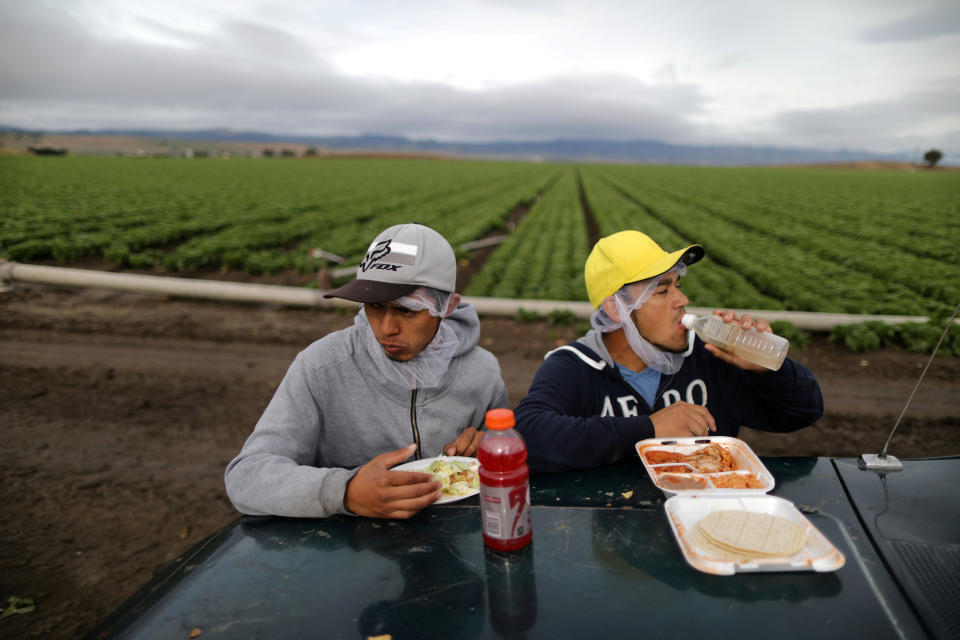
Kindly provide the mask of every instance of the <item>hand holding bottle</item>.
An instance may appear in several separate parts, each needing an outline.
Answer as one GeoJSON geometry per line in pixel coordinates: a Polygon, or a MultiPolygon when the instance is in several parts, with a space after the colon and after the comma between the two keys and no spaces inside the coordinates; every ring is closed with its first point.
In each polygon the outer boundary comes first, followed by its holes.
{"type": "Polygon", "coordinates": [[[697,317],[690,314],[684,316],[683,323],[687,328],[696,332],[706,344],[706,348],[715,356],[739,368],[760,373],[779,369],[789,349],[789,341],[772,333],[772,329],[766,320],[753,318],[749,313],[739,316],[732,310],[715,310],[712,316],[697,317]],[[717,316],[722,323],[717,321],[713,316],[717,316]]]}

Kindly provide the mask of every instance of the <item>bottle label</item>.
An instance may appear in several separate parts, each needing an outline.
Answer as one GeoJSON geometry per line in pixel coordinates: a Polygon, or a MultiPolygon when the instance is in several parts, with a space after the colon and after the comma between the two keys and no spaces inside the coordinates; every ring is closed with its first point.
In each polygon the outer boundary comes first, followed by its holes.
{"type": "Polygon", "coordinates": [[[497,487],[481,486],[481,505],[483,516],[483,531],[489,537],[502,540],[509,540],[522,537],[530,531],[531,526],[529,508],[529,483],[525,482],[521,485],[510,487],[497,487]]]}
{"type": "Polygon", "coordinates": [[[744,359],[759,365],[775,370],[779,369],[786,355],[789,345],[787,340],[774,334],[766,332],[759,332],[754,328],[745,331],[735,324],[725,323],[718,317],[712,316],[703,327],[705,335],[703,339],[716,345],[744,359]]]}
{"type": "Polygon", "coordinates": [[[710,316],[704,327],[705,341],[710,342],[731,352],[741,329],[737,325],[730,323],[726,323],[720,318],[716,316],[710,316]]]}

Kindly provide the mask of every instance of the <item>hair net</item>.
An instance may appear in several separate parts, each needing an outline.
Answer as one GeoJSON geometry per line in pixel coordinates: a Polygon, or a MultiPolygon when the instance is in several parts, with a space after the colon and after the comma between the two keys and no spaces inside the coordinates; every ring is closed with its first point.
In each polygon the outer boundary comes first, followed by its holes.
{"type": "Polygon", "coordinates": [[[675,272],[681,277],[686,274],[686,264],[679,262],[663,274],[638,282],[625,284],[614,294],[607,299],[613,299],[620,321],[615,321],[605,312],[603,303],[594,311],[590,319],[592,327],[599,333],[611,332],[622,328],[626,338],[633,351],[651,368],[661,373],[670,375],[677,372],[682,366],[684,358],[692,352],[693,332],[688,333],[688,349],[684,354],[667,352],[655,346],[641,336],[631,316],[632,312],[641,307],[653,294],[657,288],[662,277],[668,273],[675,272]]]}
{"type": "Polygon", "coordinates": [[[424,287],[419,287],[409,294],[391,301],[394,304],[415,311],[428,310],[430,315],[443,318],[447,316],[450,310],[456,307],[460,299],[459,295],[449,293],[432,288],[424,287]]]}
{"type": "Polygon", "coordinates": [[[460,338],[452,326],[441,321],[459,302],[460,296],[421,286],[410,294],[390,302],[414,311],[427,310],[432,316],[441,318],[437,332],[424,349],[412,359],[404,362],[392,360],[388,357],[371,329],[363,307],[354,319],[355,325],[361,329],[366,348],[383,377],[391,384],[396,384],[408,389],[425,389],[439,386],[460,343],[460,338]]]}

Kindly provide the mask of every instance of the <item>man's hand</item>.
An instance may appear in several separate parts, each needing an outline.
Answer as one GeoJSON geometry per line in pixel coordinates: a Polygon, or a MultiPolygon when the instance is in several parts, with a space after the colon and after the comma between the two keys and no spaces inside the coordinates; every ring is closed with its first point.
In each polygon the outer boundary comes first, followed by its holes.
{"type": "Polygon", "coordinates": [[[462,432],[454,442],[444,445],[443,452],[445,455],[452,456],[457,455],[462,456],[475,457],[480,442],[484,434],[484,432],[473,427],[468,427],[462,432]]]}
{"type": "MultiPolygon", "coordinates": [[[[755,329],[760,332],[773,332],[769,324],[764,318],[754,320],[750,314],[739,316],[732,310],[714,310],[714,315],[720,316],[724,322],[737,324],[744,330],[755,329]]],[[[768,373],[769,369],[743,359],[714,345],[706,344],[705,348],[715,356],[739,368],[757,373],[768,373]]]]}
{"type": "Polygon", "coordinates": [[[344,507],[355,514],[368,517],[405,519],[411,517],[441,497],[441,482],[433,480],[432,474],[415,472],[393,471],[389,469],[405,460],[416,450],[416,443],[400,449],[379,455],[361,467],[348,483],[344,497],[344,507]]]}
{"type": "Polygon", "coordinates": [[[650,415],[651,420],[654,426],[655,436],[659,438],[672,437],[706,436],[711,431],[716,431],[715,420],[705,406],[679,401],[650,415]]]}

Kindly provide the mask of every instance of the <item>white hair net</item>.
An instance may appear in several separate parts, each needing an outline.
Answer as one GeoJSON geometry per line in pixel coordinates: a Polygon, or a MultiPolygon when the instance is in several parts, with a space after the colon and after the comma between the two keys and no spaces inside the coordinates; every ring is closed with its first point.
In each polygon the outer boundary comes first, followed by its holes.
{"type": "Polygon", "coordinates": [[[391,303],[414,311],[427,310],[432,316],[441,318],[438,329],[433,338],[422,351],[413,358],[404,362],[392,360],[388,357],[371,329],[363,307],[354,319],[355,325],[361,328],[366,348],[381,373],[388,383],[397,384],[409,389],[425,389],[439,386],[460,343],[460,339],[453,327],[441,320],[459,305],[460,296],[425,287],[420,287],[410,294],[392,301],[391,303]]]}
{"type": "Polygon", "coordinates": [[[426,310],[434,317],[446,317],[449,313],[460,301],[461,296],[426,287],[420,287],[408,295],[392,300],[393,304],[415,311],[426,310]]]}
{"type": "Polygon", "coordinates": [[[671,375],[681,368],[684,358],[692,352],[693,338],[694,334],[691,330],[688,334],[688,349],[684,354],[667,352],[655,346],[641,336],[631,317],[633,311],[640,308],[653,294],[657,288],[661,278],[668,273],[677,272],[679,278],[686,274],[686,264],[679,262],[663,274],[641,281],[624,285],[614,294],[608,298],[614,301],[620,321],[615,321],[605,312],[603,303],[595,310],[590,319],[591,325],[598,333],[608,333],[622,328],[626,338],[633,351],[651,368],[664,374],[671,375]]]}

